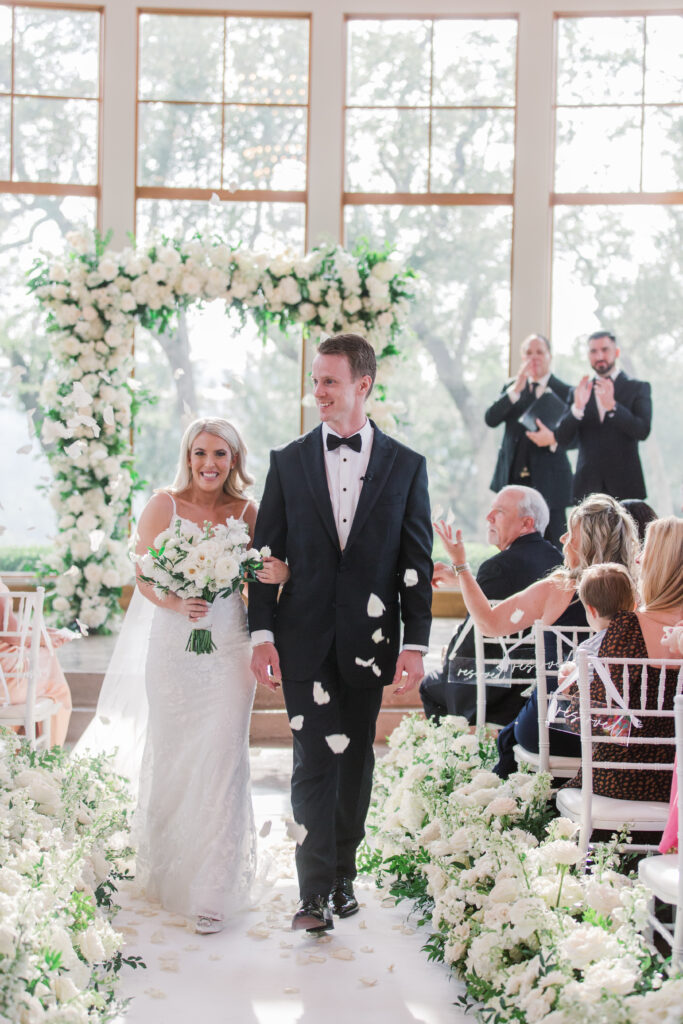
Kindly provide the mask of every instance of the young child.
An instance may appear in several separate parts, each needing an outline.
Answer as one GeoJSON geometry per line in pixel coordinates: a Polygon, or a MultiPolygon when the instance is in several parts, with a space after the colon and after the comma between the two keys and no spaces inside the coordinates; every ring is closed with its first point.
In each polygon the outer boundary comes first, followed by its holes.
{"type": "MultiPolygon", "coordinates": [[[[603,563],[590,566],[583,571],[578,589],[578,595],[584,607],[589,626],[595,631],[594,635],[580,643],[574,652],[583,651],[592,656],[597,656],[605,633],[610,622],[619,611],[634,611],[637,601],[637,595],[635,583],[624,566],[616,563],[603,563]]],[[[572,660],[561,665],[558,672],[558,686],[548,710],[548,723],[557,727],[562,727],[559,721],[552,722],[557,712],[558,695],[570,696],[568,691],[578,679],[578,667],[572,660]]],[[[572,731],[577,731],[568,724],[572,731]]]]}

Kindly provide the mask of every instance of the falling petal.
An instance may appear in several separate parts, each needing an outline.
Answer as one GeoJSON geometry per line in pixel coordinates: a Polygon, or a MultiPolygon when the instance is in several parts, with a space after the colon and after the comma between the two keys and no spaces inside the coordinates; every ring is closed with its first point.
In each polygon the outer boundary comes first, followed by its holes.
{"type": "Polygon", "coordinates": [[[364,930],[367,929],[367,922],[363,920],[362,919],[359,923],[359,928],[364,930]]]}
{"type": "Polygon", "coordinates": [[[313,685],[313,699],[316,704],[322,705],[330,702],[330,694],[325,690],[320,682],[316,681],[313,685]]]}
{"type": "Polygon", "coordinates": [[[404,582],[407,587],[415,586],[418,582],[418,575],[416,569],[406,569],[404,575],[404,582]]]}
{"type": "Polygon", "coordinates": [[[185,375],[185,370],[182,368],[178,368],[174,371],[173,376],[174,380],[178,380],[183,376],[185,375]]]}
{"type": "Polygon", "coordinates": [[[271,830],[272,826],[272,821],[267,819],[262,826],[259,832],[260,837],[264,838],[268,836],[271,830]]]}
{"type": "Polygon", "coordinates": [[[381,675],[381,670],[379,666],[375,664],[372,665],[372,670],[374,674],[378,677],[382,676],[381,675]]]}
{"type": "Polygon", "coordinates": [[[16,450],[16,453],[22,455],[27,454],[32,451],[32,444],[31,443],[22,446],[16,450]]]}
{"type": "Polygon", "coordinates": [[[104,407],[102,414],[104,423],[109,426],[115,426],[115,419],[113,407],[110,404],[104,407]]]}
{"type": "Polygon", "coordinates": [[[102,530],[92,530],[89,535],[90,546],[92,552],[97,552],[99,549],[106,536],[105,532],[102,530]]]}
{"type": "Polygon", "coordinates": [[[291,729],[297,731],[301,729],[303,725],[304,719],[304,715],[298,715],[290,719],[290,725],[291,729]]]}
{"type": "Polygon", "coordinates": [[[65,448],[65,453],[74,459],[78,458],[86,448],[85,442],[78,440],[65,448]]]}
{"type": "Polygon", "coordinates": [[[392,972],[394,971],[395,967],[396,966],[392,963],[387,967],[387,971],[391,973],[392,972]]]}
{"type": "Polygon", "coordinates": [[[287,835],[295,841],[300,847],[305,840],[308,833],[307,828],[303,825],[296,822],[290,819],[286,820],[286,829],[287,835]]]}
{"type": "Polygon", "coordinates": [[[184,947],[183,946],[183,951],[191,952],[192,951],[197,951],[203,948],[199,945],[195,944],[190,944],[184,947]]]}
{"type": "Polygon", "coordinates": [[[166,942],[165,937],[163,931],[157,930],[150,936],[150,941],[155,944],[162,944],[166,942]]]}
{"type": "Polygon", "coordinates": [[[520,621],[523,617],[524,613],[523,609],[517,608],[510,614],[510,620],[512,623],[516,623],[520,621]]]}
{"type": "Polygon", "coordinates": [[[111,724],[111,720],[106,716],[101,715],[97,717],[99,718],[98,719],[103,725],[107,725],[111,724]]]}
{"type": "Polygon", "coordinates": [[[167,994],[163,991],[155,988],[144,989],[144,994],[148,995],[150,998],[159,999],[163,999],[167,998],[167,994]]]}
{"type": "Polygon", "coordinates": [[[371,594],[368,601],[367,610],[368,617],[380,617],[385,610],[385,605],[377,595],[371,594]]]}
{"type": "Polygon", "coordinates": [[[452,525],[455,520],[455,515],[451,508],[449,508],[446,516],[445,521],[446,525],[448,526],[452,525]]]}
{"type": "Polygon", "coordinates": [[[365,977],[361,977],[360,980],[361,984],[367,987],[374,987],[377,983],[377,979],[373,979],[365,977]]]}
{"type": "Polygon", "coordinates": [[[321,955],[315,954],[309,954],[308,962],[313,963],[325,963],[327,958],[327,957],[321,955]]]}
{"type": "Polygon", "coordinates": [[[69,569],[64,572],[64,576],[80,576],[80,571],[76,565],[72,565],[69,569]]]}
{"type": "Polygon", "coordinates": [[[372,639],[374,643],[380,643],[384,638],[381,628],[378,628],[372,635],[372,639]]]}
{"type": "Polygon", "coordinates": [[[247,930],[247,935],[256,939],[261,940],[269,938],[271,933],[270,930],[263,925],[257,925],[247,930]]]}
{"type": "Polygon", "coordinates": [[[362,667],[370,667],[374,662],[374,656],[368,660],[364,660],[356,656],[355,661],[356,664],[362,667]]]}
{"type": "MultiPolygon", "coordinates": [[[[78,619],[76,619],[76,624],[82,636],[87,636],[89,631],[89,627],[83,623],[78,619]]],[[[155,913],[157,912],[152,912],[155,913]]]]}
{"type": "Polygon", "coordinates": [[[327,743],[331,750],[336,754],[342,754],[350,742],[349,737],[344,734],[332,734],[325,737],[327,743]]]}
{"type": "Polygon", "coordinates": [[[209,200],[209,205],[216,207],[219,207],[221,202],[220,198],[217,193],[213,192],[209,200]]]}
{"type": "Polygon", "coordinates": [[[365,947],[361,947],[361,952],[368,953],[372,953],[374,952],[374,948],[369,946],[363,946],[365,947]]]}
{"type": "Polygon", "coordinates": [[[400,929],[401,933],[405,935],[411,935],[415,934],[415,929],[409,927],[404,925],[400,929]]]}
{"type": "Polygon", "coordinates": [[[351,949],[342,947],[331,952],[329,955],[339,960],[347,961],[351,961],[355,959],[355,956],[351,949]]]}
{"type": "Polygon", "coordinates": [[[187,402],[183,400],[183,408],[185,415],[189,416],[193,416],[193,412],[191,408],[187,402]]]}

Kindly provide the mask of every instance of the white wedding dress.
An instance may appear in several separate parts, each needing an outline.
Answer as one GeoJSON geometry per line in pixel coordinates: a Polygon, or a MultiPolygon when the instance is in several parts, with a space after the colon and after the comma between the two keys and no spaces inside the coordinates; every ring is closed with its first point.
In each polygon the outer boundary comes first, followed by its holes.
{"type": "MultiPolygon", "coordinates": [[[[108,671],[95,719],[76,748],[76,753],[118,749],[114,765],[135,780],[143,735],[144,747],[133,833],[138,850],[136,877],[147,896],[159,900],[167,910],[192,918],[202,915],[228,917],[248,903],[256,865],[256,843],[250,791],[249,758],[249,723],[255,683],[250,671],[250,650],[244,605],[239,592],[215,601],[203,625],[210,623],[216,649],[211,655],[198,655],[184,651],[193,624],[179,613],[155,606],[138,593],[128,612],[130,630],[124,627],[112,660],[131,663],[130,629],[140,631],[141,619],[151,619],[144,670],[149,716],[130,686],[134,675],[112,665],[113,679],[108,671]]],[[[145,656],[137,646],[138,666],[145,656]]]]}

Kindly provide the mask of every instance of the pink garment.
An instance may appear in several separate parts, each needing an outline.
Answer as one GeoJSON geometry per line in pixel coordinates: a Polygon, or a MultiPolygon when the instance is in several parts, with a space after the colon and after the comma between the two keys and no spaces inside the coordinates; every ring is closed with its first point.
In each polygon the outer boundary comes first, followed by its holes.
{"type": "Polygon", "coordinates": [[[668,820],[663,833],[658,849],[661,854],[669,852],[672,848],[677,847],[678,839],[678,797],[677,774],[677,762],[675,760],[671,786],[670,807],[668,820]]]}
{"type": "MultiPolygon", "coordinates": [[[[53,718],[51,729],[51,744],[62,746],[65,741],[72,709],[72,704],[70,690],[55,651],[51,653],[42,646],[39,651],[39,673],[36,690],[37,696],[46,696],[60,702],[62,707],[53,718]]],[[[9,642],[3,640],[0,644],[0,661],[8,673],[15,667],[17,656],[17,646],[9,642]]],[[[10,704],[22,704],[26,698],[26,683],[17,684],[15,680],[9,680],[10,704]]],[[[0,689],[0,703],[3,695],[0,689]]]]}

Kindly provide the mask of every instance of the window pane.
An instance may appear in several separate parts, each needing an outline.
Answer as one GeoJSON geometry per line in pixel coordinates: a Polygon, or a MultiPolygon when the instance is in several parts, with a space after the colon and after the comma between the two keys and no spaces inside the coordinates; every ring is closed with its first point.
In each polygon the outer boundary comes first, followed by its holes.
{"type": "Polygon", "coordinates": [[[3,5],[0,9],[0,91],[9,92],[11,89],[11,40],[12,8],[3,5]]]}
{"type": "Polygon", "coordinates": [[[100,17],[97,12],[75,11],[49,11],[39,8],[17,7],[15,11],[15,79],[14,92],[60,96],[98,97],[99,93],[99,41],[100,17]]]}
{"type": "Polygon", "coordinates": [[[427,456],[431,497],[435,510],[453,508],[458,525],[464,525],[468,535],[483,538],[485,531],[483,516],[491,496],[489,486],[498,438],[482,424],[484,411],[500,391],[507,372],[509,324],[512,212],[509,207],[354,206],[346,208],[346,245],[366,236],[378,249],[388,240],[421,275],[419,298],[411,307],[409,326],[401,334],[401,359],[391,379],[391,398],[406,403],[404,440],[427,456]]]}
{"type": "Polygon", "coordinates": [[[514,111],[476,109],[472,110],[437,110],[433,112],[431,185],[432,191],[511,192],[513,185],[514,137],[514,111]]]}
{"type": "Polygon", "coordinates": [[[220,237],[233,246],[240,245],[254,249],[277,252],[289,247],[297,251],[303,251],[305,231],[305,207],[304,203],[226,202],[216,205],[206,202],[191,202],[179,200],[139,200],[137,204],[137,237],[142,245],[154,229],[171,237],[189,238],[196,232],[220,237]]]}
{"type": "Polygon", "coordinates": [[[639,184],[641,130],[641,108],[595,108],[591,109],[559,109],[557,113],[557,135],[555,189],[559,192],[592,191],[614,192],[638,190],[639,184]]]}
{"type": "Polygon", "coordinates": [[[588,371],[585,341],[590,332],[605,325],[616,332],[621,350],[619,364],[630,376],[651,381],[654,407],[653,433],[641,446],[641,459],[646,477],[648,500],[658,514],[680,513],[681,464],[680,440],[683,435],[683,404],[680,400],[680,382],[683,378],[683,328],[680,311],[683,306],[683,273],[680,256],[683,233],[683,206],[656,207],[593,207],[557,208],[555,216],[553,290],[553,343],[558,355],[556,373],[572,384],[588,371]]]}
{"type": "Polygon", "coordinates": [[[38,181],[91,185],[97,182],[98,106],[97,101],[32,98],[15,98],[14,103],[14,162],[13,175],[15,180],[38,181]]]}
{"type": "Polygon", "coordinates": [[[271,107],[251,107],[227,107],[225,113],[225,142],[223,180],[230,188],[291,189],[303,190],[306,186],[306,109],[271,107]]]}
{"type": "Polygon", "coordinates": [[[221,113],[220,106],[203,106],[188,104],[145,103],[139,106],[139,184],[146,186],[191,187],[220,187],[221,113]]]}
{"type": "Polygon", "coordinates": [[[645,109],[645,120],[643,166],[643,189],[647,191],[661,191],[678,190],[683,188],[683,106],[654,109],[645,109]]]}
{"type": "Polygon", "coordinates": [[[647,38],[645,84],[645,102],[652,103],[680,102],[683,91],[683,16],[678,15],[669,17],[650,16],[646,20],[646,32],[647,38]]]}
{"type": "Polygon", "coordinates": [[[226,82],[226,100],[246,103],[303,104],[308,103],[309,19],[262,18],[227,18],[226,82]]]}
{"type": "MultiPolygon", "coordinates": [[[[11,482],[11,490],[5,486],[0,513],[0,523],[6,530],[0,534],[0,552],[16,545],[45,544],[56,529],[55,515],[46,493],[41,488],[52,480],[42,445],[28,430],[28,413],[39,408],[38,392],[45,378],[48,358],[48,343],[43,316],[34,297],[27,293],[25,276],[39,250],[57,253],[62,250],[64,233],[84,223],[94,228],[96,215],[96,200],[71,197],[0,195],[0,273],[3,283],[2,303],[0,310],[0,424],[3,440],[3,479],[11,482]],[[14,379],[9,376],[11,366],[16,368],[14,379]],[[22,450],[28,445],[32,448],[27,454],[22,450]]],[[[38,413],[31,418],[39,429],[38,413]]]]}
{"type": "Polygon", "coordinates": [[[346,124],[346,154],[347,190],[391,192],[417,192],[427,189],[429,111],[417,110],[398,110],[376,111],[348,110],[346,124]]]}
{"type": "Polygon", "coordinates": [[[11,108],[11,97],[0,97],[0,178],[6,179],[10,179],[10,158],[11,108]]]}
{"type": "Polygon", "coordinates": [[[224,17],[197,17],[143,14],[140,18],[140,55],[139,98],[144,99],[156,99],[221,102],[222,98],[222,85],[224,38],[224,17]]]}
{"type": "Polygon", "coordinates": [[[463,105],[483,104],[513,106],[515,102],[517,22],[512,20],[482,19],[474,21],[456,19],[434,21],[434,81],[432,101],[434,105],[463,105]]]}
{"type": "Polygon", "coordinates": [[[389,21],[352,20],[348,24],[347,104],[351,105],[408,106],[429,104],[430,76],[430,46],[431,22],[412,20],[402,21],[393,19],[389,21]]]}
{"type": "Polygon", "coordinates": [[[557,103],[562,104],[640,103],[642,95],[642,70],[644,39],[644,19],[640,17],[627,18],[617,17],[561,18],[558,23],[558,58],[557,103]]]}

